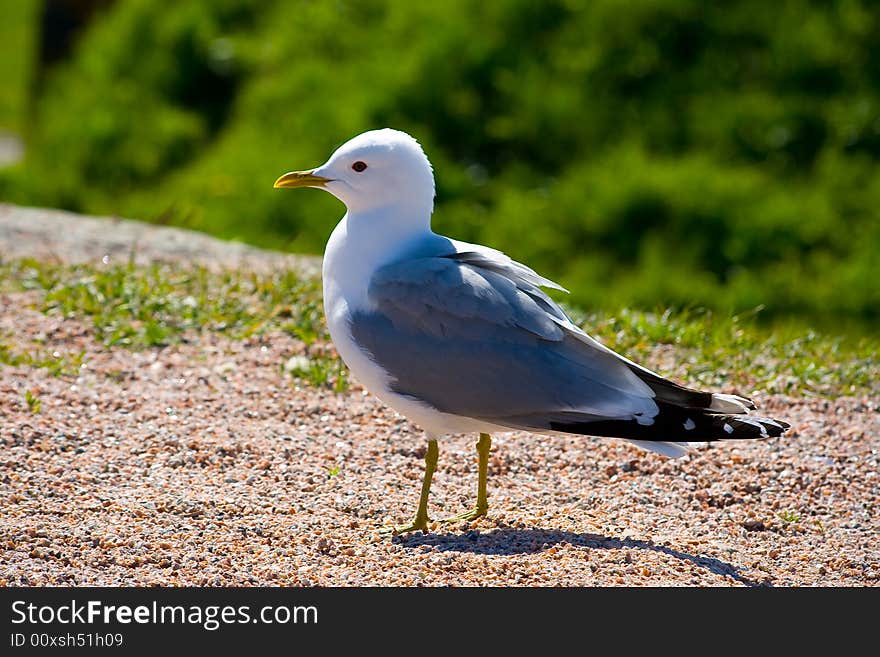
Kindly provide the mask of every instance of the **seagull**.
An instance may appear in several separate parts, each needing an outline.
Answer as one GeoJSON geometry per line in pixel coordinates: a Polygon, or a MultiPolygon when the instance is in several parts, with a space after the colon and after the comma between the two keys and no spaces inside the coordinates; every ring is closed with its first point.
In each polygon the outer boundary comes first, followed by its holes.
{"type": "Polygon", "coordinates": [[[478,485],[476,507],[449,520],[470,521],[488,514],[487,475],[492,433],[517,431],[621,438],[669,458],[686,455],[689,443],[779,437],[790,425],[779,420],[749,415],[756,405],[743,396],[700,391],[679,385],[621,356],[586,334],[542,288],[567,290],[497,250],[443,236],[431,230],[435,190],[433,168],[417,140],[404,132],[387,128],[361,133],[338,148],[326,163],[314,169],[284,173],[273,185],[277,188],[320,188],[342,201],[348,209],[328,239],[322,269],[324,310],[332,342],[355,378],[374,395],[425,431],[428,442],[420,501],[414,519],[391,532],[429,531],[428,496],[438,457],[438,440],[450,434],[477,433],[478,485]]]}

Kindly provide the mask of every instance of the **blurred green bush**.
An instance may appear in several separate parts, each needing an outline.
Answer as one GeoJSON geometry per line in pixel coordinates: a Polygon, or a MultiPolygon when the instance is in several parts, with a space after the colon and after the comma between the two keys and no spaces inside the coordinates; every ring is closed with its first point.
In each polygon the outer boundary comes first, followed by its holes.
{"type": "Polygon", "coordinates": [[[0,68],[0,134],[7,132],[21,132],[27,112],[26,106],[27,94],[32,72],[31,67],[36,56],[36,50],[34,46],[37,4],[36,0],[0,0],[0,68]]]}
{"type": "Polygon", "coordinates": [[[871,321],[880,318],[880,56],[880,6],[867,0],[709,3],[683,0],[575,0],[415,3],[403,1],[179,0],[121,0],[83,36],[71,61],[53,72],[38,103],[25,164],[0,174],[0,195],[7,200],[170,222],[274,248],[319,252],[343,208],[326,194],[275,192],[271,184],[282,171],[316,165],[348,137],[373,127],[394,126],[419,137],[434,164],[439,184],[435,230],[499,247],[573,289],[573,302],[592,307],[679,305],[740,311],[764,304],[769,315],[800,315],[824,321],[871,321]]]}

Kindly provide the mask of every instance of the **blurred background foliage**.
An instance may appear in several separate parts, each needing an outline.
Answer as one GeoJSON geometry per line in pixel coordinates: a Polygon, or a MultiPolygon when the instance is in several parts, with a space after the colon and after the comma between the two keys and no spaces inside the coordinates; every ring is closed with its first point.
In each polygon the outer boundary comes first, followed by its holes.
{"type": "Polygon", "coordinates": [[[813,323],[868,327],[880,317],[880,4],[868,0],[808,1],[571,0],[415,3],[404,0],[176,0],[103,1],[62,58],[40,64],[39,29],[43,1],[3,0],[1,127],[26,136],[25,159],[0,171],[0,200],[175,224],[272,248],[319,253],[343,208],[322,192],[285,193],[271,188],[280,172],[318,165],[343,141],[364,130],[392,125],[419,138],[434,164],[439,185],[434,230],[499,248],[573,289],[572,302],[588,308],[697,306],[739,313],[762,305],[767,318],[802,318],[813,323]]]}

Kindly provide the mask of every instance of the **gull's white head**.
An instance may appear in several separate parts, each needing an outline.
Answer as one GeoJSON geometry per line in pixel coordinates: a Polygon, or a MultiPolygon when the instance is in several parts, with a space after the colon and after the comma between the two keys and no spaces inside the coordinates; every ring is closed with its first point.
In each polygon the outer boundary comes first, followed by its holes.
{"type": "Polygon", "coordinates": [[[363,133],[351,139],[337,149],[326,163],[312,170],[291,172],[283,175],[273,184],[277,188],[317,187],[326,190],[341,200],[351,213],[358,214],[386,208],[399,208],[430,215],[435,191],[432,167],[418,142],[411,136],[401,131],[386,128],[363,133]]]}

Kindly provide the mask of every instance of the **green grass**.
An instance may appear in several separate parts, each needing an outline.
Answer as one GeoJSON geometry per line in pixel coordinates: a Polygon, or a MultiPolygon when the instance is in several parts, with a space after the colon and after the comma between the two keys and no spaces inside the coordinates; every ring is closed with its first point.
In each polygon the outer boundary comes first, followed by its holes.
{"type": "Polygon", "coordinates": [[[29,411],[34,414],[39,414],[41,410],[42,402],[39,397],[30,390],[26,390],[25,395],[25,401],[29,411]]]}
{"type": "Polygon", "coordinates": [[[35,344],[33,350],[24,352],[16,350],[8,344],[0,342],[0,364],[15,366],[26,366],[36,368],[45,369],[54,377],[69,376],[76,376],[80,370],[83,362],[83,353],[64,353],[56,350],[51,352],[43,348],[39,344],[35,344]]]}
{"type": "MultiPolygon", "coordinates": [[[[238,339],[273,331],[286,332],[304,343],[308,354],[287,369],[294,380],[343,392],[349,387],[347,371],[329,347],[329,335],[324,324],[319,282],[301,277],[291,269],[263,275],[235,271],[213,272],[204,267],[176,267],[165,264],[139,268],[131,264],[108,266],[75,265],[63,266],[27,259],[0,264],[0,291],[29,290],[38,292],[37,308],[47,314],[87,320],[92,324],[96,339],[105,345],[141,349],[161,347],[191,338],[192,332],[213,331],[238,339]]],[[[82,362],[82,355],[45,354],[38,349],[32,353],[20,353],[0,342],[0,363],[48,368],[54,375],[75,374],[82,362]]]]}
{"type": "MultiPolygon", "coordinates": [[[[55,265],[27,259],[0,263],[0,291],[34,290],[34,306],[44,313],[85,320],[92,325],[96,340],[106,345],[136,349],[158,348],[185,340],[197,339],[200,332],[218,332],[236,340],[280,330],[304,342],[306,352],[278,365],[296,381],[344,392],[349,386],[347,371],[333,352],[323,318],[319,282],[286,270],[262,274],[236,271],[212,272],[203,267],[111,265],[55,265]]],[[[736,391],[826,395],[866,394],[875,390],[876,372],[880,371],[880,341],[871,337],[851,338],[830,336],[795,324],[763,325],[757,312],[725,317],[705,310],[644,312],[625,309],[615,313],[585,313],[569,308],[572,318],[600,341],[638,362],[644,363],[691,385],[736,391]]],[[[83,355],[50,353],[36,344],[33,353],[18,353],[0,341],[0,363],[48,368],[55,375],[77,373],[83,355]]]]}
{"type": "Polygon", "coordinates": [[[343,392],[348,390],[350,384],[347,369],[341,361],[329,350],[313,349],[311,356],[295,356],[288,360],[283,366],[284,371],[290,374],[296,381],[304,381],[315,387],[330,387],[336,392],[343,392]]]}
{"type": "Polygon", "coordinates": [[[674,349],[674,363],[684,363],[688,380],[692,385],[710,388],[732,388],[746,394],[755,389],[774,393],[855,394],[876,390],[877,374],[880,369],[880,340],[871,337],[846,335],[839,336],[824,334],[798,322],[777,322],[768,326],[759,321],[759,311],[731,316],[698,309],[675,312],[664,310],[649,312],[625,309],[615,313],[584,314],[569,308],[574,319],[600,341],[637,361],[646,358],[657,345],[667,345],[674,349]]]}
{"type": "Polygon", "coordinates": [[[283,271],[264,276],[239,272],[213,273],[203,267],[171,267],[167,265],[136,267],[131,264],[105,267],[52,265],[32,260],[21,260],[1,266],[0,277],[24,289],[38,290],[41,294],[40,308],[44,313],[89,319],[93,323],[97,339],[108,346],[120,345],[135,348],[163,346],[180,340],[189,330],[207,330],[225,333],[236,338],[248,337],[271,329],[279,329],[290,333],[308,345],[328,338],[320,323],[320,301],[319,286],[315,281],[303,280],[294,271],[283,271]]]}
{"type": "Polygon", "coordinates": [[[785,511],[778,514],[783,521],[787,523],[796,523],[800,521],[800,516],[796,513],[792,511],[785,511]]]}

